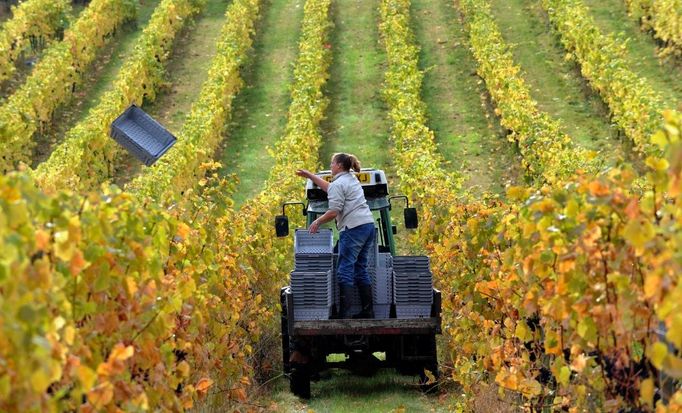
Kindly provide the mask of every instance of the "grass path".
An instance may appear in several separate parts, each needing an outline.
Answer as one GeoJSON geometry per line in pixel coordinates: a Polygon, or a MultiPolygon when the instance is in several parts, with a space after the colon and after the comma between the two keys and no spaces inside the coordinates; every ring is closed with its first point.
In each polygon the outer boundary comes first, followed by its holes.
{"type": "Polygon", "coordinates": [[[476,187],[484,191],[503,192],[505,184],[515,182],[519,172],[515,169],[519,164],[513,145],[506,140],[504,133],[489,104],[485,88],[476,75],[476,63],[469,49],[468,40],[453,1],[413,0],[411,12],[414,32],[421,50],[420,61],[421,69],[425,71],[422,93],[429,118],[429,127],[434,131],[440,152],[449,163],[446,169],[468,175],[466,187],[476,187]]]}
{"type": "Polygon", "coordinates": [[[148,0],[139,4],[136,22],[124,25],[120,28],[115,36],[102,51],[98,58],[84,77],[83,82],[74,93],[74,98],[70,103],[56,111],[52,127],[43,136],[37,137],[39,143],[35,147],[32,159],[34,167],[48,158],[53,148],[66,133],[70,129],[85,118],[89,110],[97,105],[102,95],[111,87],[117,73],[126,57],[132,52],[134,44],[151,17],[154,10],[161,0],[148,0]]]}
{"type": "Polygon", "coordinates": [[[551,29],[539,2],[524,0],[492,0],[492,11],[506,42],[513,46],[514,59],[522,67],[524,79],[528,85],[533,99],[537,101],[539,109],[546,112],[554,118],[560,119],[565,130],[578,144],[592,150],[597,150],[610,159],[617,154],[623,155],[617,136],[617,128],[608,121],[608,109],[599,97],[580,76],[579,69],[573,64],[564,60],[565,52],[551,29]]]}
{"type": "Polygon", "coordinates": [[[637,22],[630,18],[627,14],[626,8],[622,0],[584,0],[585,4],[589,7],[597,25],[603,34],[614,33],[627,45],[626,61],[631,69],[642,78],[646,78],[657,92],[661,94],[667,107],[672,108],[681,107],[682,103],[682,65],[671,62],[663,62],[656,57],[656,43],[651,35],[641,31],[637,22]]]}
{"type": "Polygon", "coordinates": [[[390,151],[391,145],[389,139],[390,127],[382,95],[383,79],[386,63],[383,47],[379,42],[378,25],[378,2],[374,0],[338,0],[332,3],[332,18],[335,26],[330,39],[333,58],[327,89],[327,93],[331,100],[323,127],[326,138],[321,150],[320,157],[323,167],[327,168],[332,154],[336,152],[349,152],[357,155],[363,166],[384,169],[389,180],[394,181],[390,151]]]}
{"type": "MultiPolygon", "coordinates": [[[[207,73],[216,50],[216,43],[222,26],[225,20],[225,12],[228,4],[223,0],[207,0],[206,5],[201,13],[178,36],[171,55],[166,67],[166,75],[167,83],[158,93],[156,98],[153,102],[145,103],[143,109],[176,136],[180,138],[179,133],[186,117],[190,112],[192,103],[197,99],[203,83],[207,77],[207,73]]],[[[115,183],[122,186],[139,173],[142,167],[141,163],[131,155],[126,154],[117,168],[115,183]]]]}
{"type": "Polygon", "coordinates": [[[232,198],[238,206],[261,191],[263,182],[267,179],[269,171],[274,164],[274,160],[268,151],[284,133],[290,99],[290,87],[293,75],[293,65],[297,56],[298,39],[303,12],[303,0],[271,0],[265,5],[254,44],[244,77],[246,86],[235,100],[229,136],[225,141],[220,158],[223,164],[223,173],[238,173],[240,181],[232,198]]]}
{"type": "Polygon", "coordinates": [[[322,380],[311,383],[311,399],[307,401],[299,399],[288,391],[288,380],[280,379],[273,385],[268,407],[273,411],[285,413],[303,413],[307,412],[324,413],[354,413],[358,412],[369,413],[400,412],[447,412],[452,411],[450,406],[456,395],[455,389],[449,389],[452,393],[441,398],[437,395],[426,395],[419,391],[416,377],[398,375],[391,370],[380,371],[373,377],[364,377],[356,376],[345,370],[334,369],[324,373],[322,380]]]}

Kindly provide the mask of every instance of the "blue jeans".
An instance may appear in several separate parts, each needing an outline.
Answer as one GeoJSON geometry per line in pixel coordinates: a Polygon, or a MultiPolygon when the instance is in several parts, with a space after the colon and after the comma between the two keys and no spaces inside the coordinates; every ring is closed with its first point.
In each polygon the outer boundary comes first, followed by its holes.
{"type": "Polygon", "coordinates": [[[339,237],[339,249],[337,276],[339,284],[352,286],[357,283],[359,285],[371,285],[371,282],[368,271],[368,260],[371,252],[375,245],[375,227],[373,223],[367,223],[354,228],[341,231],[339,237]]]}

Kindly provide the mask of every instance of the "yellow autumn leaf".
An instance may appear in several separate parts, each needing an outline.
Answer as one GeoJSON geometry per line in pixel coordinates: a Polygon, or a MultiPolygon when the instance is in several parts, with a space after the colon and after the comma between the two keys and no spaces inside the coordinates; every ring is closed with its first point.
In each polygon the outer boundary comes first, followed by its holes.
{"type": "Polygon", "coordinates": [[[628,221],[623,231],[623,238],[636,248],[643,248],[647,242],[654,238],[655,234],[655,230],[652,224],[648,220],[642,219],[636,219],[628,221]]]}
{"type": "Polygon", "coordinates": [[[126,289],[128,293],[131,297],[135,295],[138,290],[138,286],[134,278],[130,276],[129,276],[125,278],[125,283],[126,289]]]}
{"type": "Polygon", "coordinates": [[[652,273],[645,275],[644,289],[644,293],[646,298],[651,298],[655,296],[660,291],[661,285],[661,277],[659,274],[652,273]]]}
{"type": "Polygon", "coordinates": [[[519,320],[516,325],[515,332],[515,336],[524,342],[528,342],[528,341],[532,340],[532,333],[525,322],[526,321],[520,320],[519,320]]]}
{"type": "Polygon", "coordinates": [[[201,393],[205,393],[214,383],[214,381],[209,378],[201,378],[198,382],[196,386],[196,388],[197,392],[201,393]]]}
{"type": "Polygon", "coordinates": [[[112,350],[109,356],[108,361],[123,361],[133,356],[134,352],[134,346],[125,346],[121,343],[117,343],[112,350]]]}
{"type": "Polygon", "coordinates": [[[59,231],[54,234],[55,242],[55,253],[58,258],[66,262],[70,261],[73,255],[75,249],[75,245],[69,239],[69,235],[68,231],[59,231]]]}
{"type": "Polygon", "coordinates": [[[50,376],[41,368],[39,368],[31,374],[30,379],[31,386],[34,391],[39,394],[45,392],[51,383],[50,376]]]}
{"type": "Polygon", "coordinates": [[[666,334],[666,338],[678,349],[682,348],[682,314],[678,313],[673,316],[671,324],[666,334]]]}
{"type": "Polygon", "coordinates": [[[653,344],[650,350],[650,358],[655,367],[660,370],[663,366],[664,361],[668,354],[668,350],[666,345],[661,342],[657,342],[653,344]]]}
{"type": "Polygon", "coordinates": [[[667,159],[650,156],[646,158],[646,165],[652,169],[656,171],[664,171],[668,169],[669,165],[668,161],[666,160],[667,159]]]}
{"type": "Polygon", "coordinates": [[[653,405],[653,399],[655,387],[654,388],[654,383],[652,378],[647,378],[640,383],[640,400],[651,408],[653,405]]]}
{"type": "Polygon", "coordinates": [[[82,385],[83,389],[88,390],[92,389],[97,378],[97,376],[95,372],[87,366],[81,364],[77,370],[77,376],[82,385]]]}
{"type": "Polygon", "coordinates": [[[69,325],[64,330],[63,334],[64,340],[67,345],[72,345],[74,341],[76,331],[74,327],[69,325]]]}
{"type": "Polygon", "coordinates": [[[187,362],[183,360],[177,366],[177,371],[180,373],[181,377],[185,378],[189,377],[190,370],[190,366],[187,362]]]}
{"type": "Polygon", "coordinates": [[[91,390],[87,393],[87,397],[90,402],[96,409],[100,409],[110,403],[113,398],[113,385],[108,381],[106,381],[91,390]]]}

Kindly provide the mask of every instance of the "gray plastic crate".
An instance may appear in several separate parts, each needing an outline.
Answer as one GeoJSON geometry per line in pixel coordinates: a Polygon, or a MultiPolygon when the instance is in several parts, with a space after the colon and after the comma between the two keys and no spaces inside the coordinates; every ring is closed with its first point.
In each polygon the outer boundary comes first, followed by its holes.
{"type": "Polygon", "coordinates": [[[414,304],[402,305],[396,304],[396,314],[397,318],[411,319],[412,318],[426,318],[430,317],[431,311],[431,305],[423,304],[414,304]]]}
{"type": "Polygon", "coordinates": [[[295,305],[294,310],[294,320],[324,320],[329,319],[331,312],[331,308],[328,306],[317,306],[313,307],[297,308],[295,305]]]}
{"type": "Polygon", "coordinates": [[[167,130],[155,120],[141,109],[135,105],[131,105],[118,117],[114,121],[111,126],[110,136],[148,167],[153,164],[174,145],[177,139],[167,130]]]}
{"type": "Polygon", "coordinates": [[[316,234],[309,233],[308,230],[302,229],[296,229],[294,236],[294,254],[332,254],[333,250],[333,235],[331,229],[320,229],[316,234]]]}

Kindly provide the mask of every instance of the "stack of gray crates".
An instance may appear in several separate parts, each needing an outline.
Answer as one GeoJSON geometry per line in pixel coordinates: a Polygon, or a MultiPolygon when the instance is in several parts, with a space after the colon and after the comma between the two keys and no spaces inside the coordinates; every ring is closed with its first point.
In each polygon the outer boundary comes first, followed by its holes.
{"type": "Polygon", "coordinates": [[[432,284],[432,274],[430,270],[429,258],[425,256],[395,256],[393,259],[393,296],[396,309],[396,314],[397,318],[425,318],[430,317],[433,299],[432,284]]]}
{"type": "Polygon", "coordinates": [[[387,319],[390,315],[390,309],[393,297],[392,258],[391,253],[377,253],[376,267],[372,274],[373,298],[373,304],[374,314],[376,319],[387,319]]]}
{"type": "Polygon", "coordinates": [[[294,237],[295,268],[291,273],[291,287],[294,303],[294,320],[314,320],[329,319],[333,302],[333,247],[332,230],[322,229],[318,232],[312,235],[306,230],[296,230],[294,237]]]}

